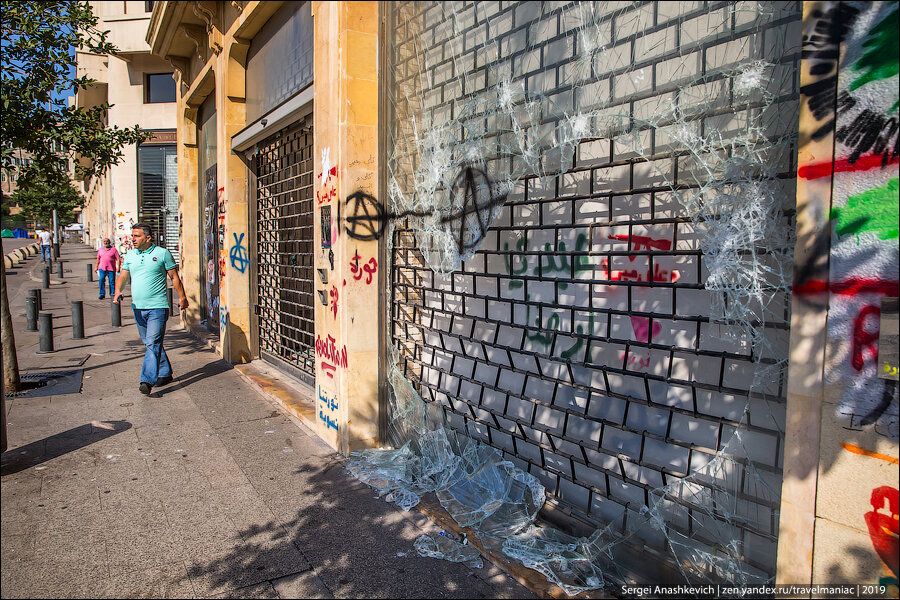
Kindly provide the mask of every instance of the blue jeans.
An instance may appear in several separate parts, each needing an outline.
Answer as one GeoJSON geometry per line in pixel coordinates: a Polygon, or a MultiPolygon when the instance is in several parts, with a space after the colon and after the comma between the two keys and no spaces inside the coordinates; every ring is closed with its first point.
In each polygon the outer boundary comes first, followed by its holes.
{"type": "Polygon", "coordinates": [[[143,309],[133,308],[135,320],[141,340],[146,347],[142,368],[140,380],[153,386],[159,378],[172,376],[172,370],[163,346],[163,342],[168,314],[168,310],[164,308],[154,309],[143,309]]]}
{"type": "Polygon", "coordinates": [[[42,262],[46,262],[51,260],[51,245],[41,245],[42,258],[42,262]]]}
{"type": "Polygon", "coordinates": [[[99,294],[102,299],[105,295],[106,282],[108,280],[110,292],[110,296],[115,296],[115,271],[109,270],[98,269],[99,277],[99,294]]]}

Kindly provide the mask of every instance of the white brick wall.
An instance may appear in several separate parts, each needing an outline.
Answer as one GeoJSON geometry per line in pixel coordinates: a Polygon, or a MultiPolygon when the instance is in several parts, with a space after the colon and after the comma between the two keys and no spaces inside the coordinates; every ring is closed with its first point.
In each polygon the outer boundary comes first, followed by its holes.
{"type": "MultiPolygon", "coordinates": [[[[770,135],[795,135],[800,3],[604,2],[497,2],[469,4],[400,4],[407,27],[397,26],[394,74],[412,78],[398,85],[397,98],[420,94],[427,108],[417,116],[417,127],[430,122],[495,133],[516,151],[518,141],[509,128],[510,116],[496,107],[486,115],[455,121],[474,96],[496,102],[499,81],[509,78],[521,112],[522,92],[541,105],[536,115],[545,133],[579,112],[625,131],[633,117],[637,126],[678,109],[697,116],[686,122],[638,131],[632,140],[588,137],[574,144],[574,166],[566,173],[542,177],[522,175],[476,254],[453,278],[430,278],[430,268],[416,259],[411,236],[394,235],[393,275],[415,269],[426,290],[394,285],[394,319],[412,314],[399,308],[420,305],[435,309],[435,320],[418,317],[426,332],[417,352],[401,356],[401,366],[419,389],[442,389],[450,398],[449,423],[504,451],[506,457],[538,477],[557,500],[590,518],[626,531],[643,526],[638,516],[650,490],[698,472],[737,430],[749,447],[736,455],[737,463],[750,461],[758,476],[779,482],[784,385],[778,371],[754,388],[756,365],[747,340],[724,324],[710,324],[711,293],[706,290],[705,232],[694,225],[667,183],[693,187],[704,173],[676,137],[684,128],[698,135],[716,132],[727,141],[752,122],[765,124],[770,135]],[[768,89],[787,100],[763,112],[735,105],[730,80],[720,72],[760,58],[775,63],[768,89]],[[416,52],[427,67],[424,89],[416,90],[416,52]],[[601,48],[595,55],[583,55],[590,42],[601,48]],[[450,318],[468,320],[451,331],[450,318]]],[[[710,524],[709,531],[730,532],[743,543],[749,570],[774,573],[774,535],[770,497],[742,506],[740,528],[727,520],[710,524]]],[[[398,159],[416,149],[411,122],[399,112],[392,169],[398,183],[412,193],[412,176],[398,159]]],[[[662,513],[670,525],[683,528],[702,513],[690,506],[697,496],[678,494],[662,513]]],[[[794,158],[787,152],[771,156],[784,178],[785,207],[793,194],[794,158]]],[[[786,330],[765,330],[773,344],[769,361],[786,358],[786,330]]],[[[534,164],[549,169],[559,162],[558,138],[552,138],[534,164]]],[[[505,173],[522,159],[484,155],[489,174],[505,173]]],[[[663,539],[644,526],[638,536],[658,546],[663,539]]],[[[727,476],[715,485],[734,484],[727,476]]],[[[395,338],[408,329],[395,326],[395,338]]]]}

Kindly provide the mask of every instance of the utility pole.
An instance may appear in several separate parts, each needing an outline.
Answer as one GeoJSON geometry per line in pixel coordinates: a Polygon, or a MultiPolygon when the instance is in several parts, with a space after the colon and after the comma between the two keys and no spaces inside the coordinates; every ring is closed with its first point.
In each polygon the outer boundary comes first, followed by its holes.
{"type": "Polygon", "coordinates": [[[59,259],[60,238],[59,225],[58,223],[57,210],[53,208],[52,213],[52,228],[53,232],[52,247],[52,253],[54,258],[59,259]]]}

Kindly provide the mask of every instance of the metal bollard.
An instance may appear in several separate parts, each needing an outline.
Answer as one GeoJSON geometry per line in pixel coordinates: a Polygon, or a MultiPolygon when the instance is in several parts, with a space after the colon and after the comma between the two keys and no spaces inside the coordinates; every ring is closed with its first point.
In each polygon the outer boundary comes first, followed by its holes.
{"type": "Polygon", "coordinates": [[[87,265],[86,263],[87,271],[87,281],[92,283],[93,279],[94,269],[94,265],[90,263],[88,263],[87,265]]]}
{"type": "Polygon", "coordinates": [[[48,312],[41,312],[39,315],[39,349],[38,353],[47,353],[54,352],[52,313],[48,312]]]}
{"type": "Polygon", "coordinates": [[[43,310],[42,301],[42,294],[40,288],[33,288],[29,290],[29,297],[36,297],[37,301],[37,311],[39,312],[43,310]]]}
{"type": "Polygon", "coordinates": [[[64,261],[58,261],[58,275],[60,278],[64,278],[64,261]]]}
{"type": "Polygon", "coordinates": [[[121,327],[121,303],[111,302],[111,325],[114,327],[121,327]]]}
{"type": "Polygon", "coordinates": [[[50,266],[45,266],[43,270],[43,289],[49,289],[50,285],[50,266]]]}
{"type": "Polygon", "coordinates": [[[34,296],[28,296],[26,299],[26,331],[37,331],[37,317],[38,313],[37,298],[34,296]]]}
{"type": "Polygon", "coordinates": [[[72,332],[73,339],[85,339],[84,331],[83,301],[71,301],[72,315],[72,332]]]}
{"type": "Polygon", "coordinates": [[[54,260],[59,259],[60,253],[60,246],[58,242],[54,242],[52,245],[52,252],[54,260]]]}
{"type": "Polygon", "coordinates": [[[173,288],[167,287],[166,291],[167,297],[167,301],[169,308],[169,318],[174,314],[175,308],[174,299],[173,288]]]}

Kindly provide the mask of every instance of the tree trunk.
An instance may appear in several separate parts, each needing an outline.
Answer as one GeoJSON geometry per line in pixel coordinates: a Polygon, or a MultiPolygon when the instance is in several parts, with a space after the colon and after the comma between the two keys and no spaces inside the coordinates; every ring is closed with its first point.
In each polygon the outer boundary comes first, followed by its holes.
{"type": "MultiPolygon", "coordinates": [[[[17,392],[21,387],[11,315],[9,306],[4,262],[0,267],[0,304],[0,343],[2,343],[3,387],[5,393],[17,392]]],[[[3,419],[7,418],[4,409],[3,419]]]]}

